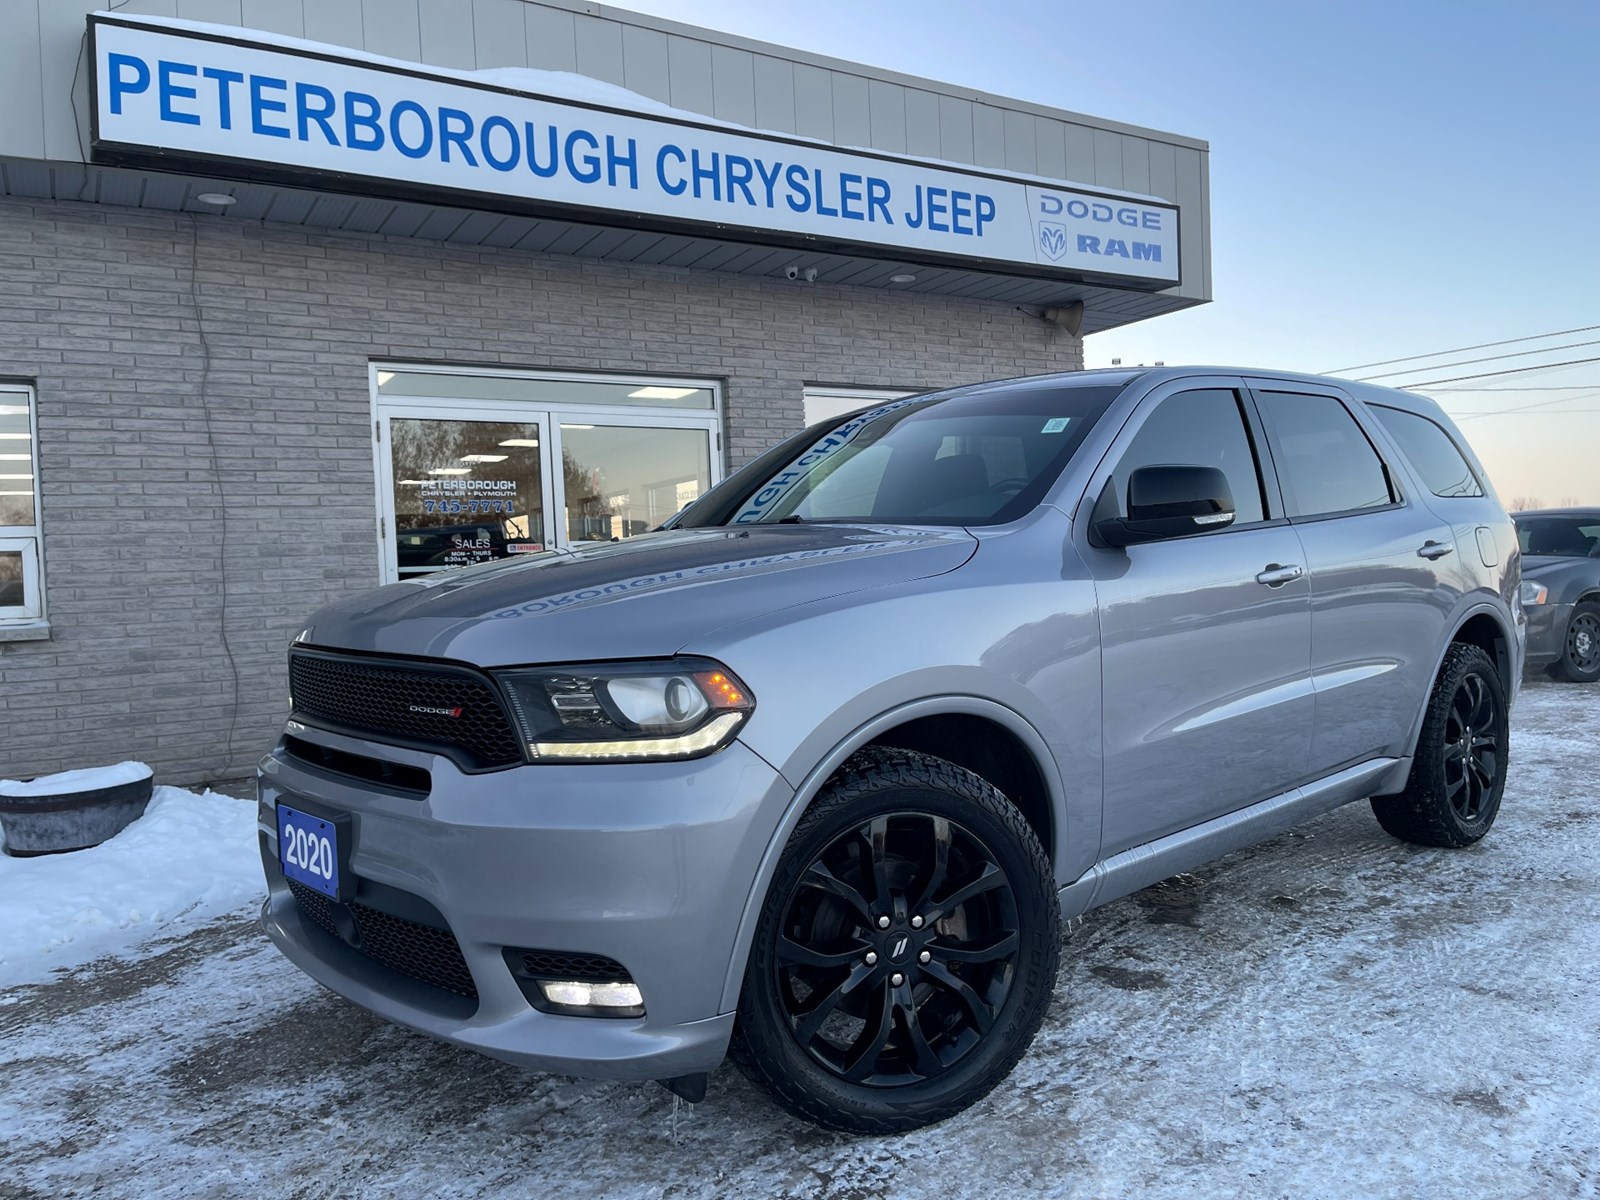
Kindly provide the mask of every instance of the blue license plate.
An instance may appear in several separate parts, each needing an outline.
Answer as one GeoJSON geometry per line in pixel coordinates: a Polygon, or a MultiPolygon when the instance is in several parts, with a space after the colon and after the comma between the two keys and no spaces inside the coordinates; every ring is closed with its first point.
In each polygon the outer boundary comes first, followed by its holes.
{"type": "Polygon", "coordinates": [[[303,812],[280,803],[277,807],[278,839],[280,866],[285,876],[312,888],[332,898],[338,899],[340,880],[339,875],[340,851],[338,827],[332,822],[303,812]]]}

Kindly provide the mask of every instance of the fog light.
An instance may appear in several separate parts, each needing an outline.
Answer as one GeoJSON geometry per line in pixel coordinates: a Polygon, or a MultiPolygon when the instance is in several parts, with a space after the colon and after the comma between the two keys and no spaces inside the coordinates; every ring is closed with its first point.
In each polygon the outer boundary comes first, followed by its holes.
{"type": "Polygon", "coordinates": [[[603,982],[560,981],[538,980],[538,986],[550,1004],[568,1008],[634,1009],[642,1011],[643,1003],[640,989],[634,983],[603,982]]]}

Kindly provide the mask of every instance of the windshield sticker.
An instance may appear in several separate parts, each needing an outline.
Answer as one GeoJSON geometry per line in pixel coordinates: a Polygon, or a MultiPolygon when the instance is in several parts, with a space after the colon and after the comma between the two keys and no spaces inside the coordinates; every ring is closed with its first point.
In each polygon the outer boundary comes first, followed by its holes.
{"type": "Polygon", "coordinates": [[[832,430],[752,496],[728,524],[735,525],[759,523],[796,484],[805,479],[815,467],[847,446],[863,428],[880,417],[915,403],[923,403],[926,397],[914,396],[896,400],[871,410],[832,430]]]}
{"type": "Polygon", "coordinates": [[[1041,431],[1044,434],[1053,434],[1062,432],[1066,430],[1070,422],[1070,418],[1053,418],[1046,421],[1041,431]]]}

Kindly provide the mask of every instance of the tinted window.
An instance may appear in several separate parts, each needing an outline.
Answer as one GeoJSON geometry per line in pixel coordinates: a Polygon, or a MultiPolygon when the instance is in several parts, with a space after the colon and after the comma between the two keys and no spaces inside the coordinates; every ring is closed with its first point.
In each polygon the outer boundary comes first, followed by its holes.
{"type": "Polygon", "coordinates": [[[989,525],[1013,520],[1035,507],[1120,388],[1052,383],[1014,383],[897,400],[836,423],[823,422],[768,452],[688,509],[676,523],[680,527],[797,521],[841,521],[925,525],[989,525]]]}
{"type": "Polygon", "coordinates": [[[1473,471],[1446,431],[1430,419],[1398,409],[1375,405],[1369,406],[1398,444],[1431,492],[1439,497],[1480,497],[1484,493],[1473,471]]]}
{"type": "Polygon", "coordinates": [[[1577,557],[1600,557],[1600,516],[1518,516],[1516,522],[1520,548],[1524,553],[1537,556],[1577,557]]]}
{"type": "Polygon", "coordinates": [[[1331,397],[1266,391],[1260,398],[1277,437],[1277,466],[1290,516],[1308,517],[1385,506],[1395,501],[1384,465],[1359,425],[1341,402],[1331,397]]]}
{"type": "Polygon", "coordinates": [[[1237,397],[1231,390],[1205,389],[1178,393],[1163,400],[1140,428],[1114,471],[1115,493],[1125,516],[1129,480],[1134,470],[1155,465],[1192,465],[1218,467],[1227,475],[1236,509],[1235,525],[1264,520],[1264,509],[1258,469],[1237,397]]]}

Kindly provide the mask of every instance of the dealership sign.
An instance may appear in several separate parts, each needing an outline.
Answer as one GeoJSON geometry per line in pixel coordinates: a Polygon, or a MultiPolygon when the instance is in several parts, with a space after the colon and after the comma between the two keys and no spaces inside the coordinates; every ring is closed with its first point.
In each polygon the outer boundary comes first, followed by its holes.
{"type": "Polygon", "coordinates": [[[457,203],[597,223],[995,269],[1020,268],[1027,274],[1106,276],[1148,285],[1178,283],[1178,209],[1173,205],[866,151],[848,151],[789,137],[533,94],[453,74],[251,31],[244,37],[152,18],[91,17],[95,161],[139,166],[212,167],[232,176],[457,203]]]}

